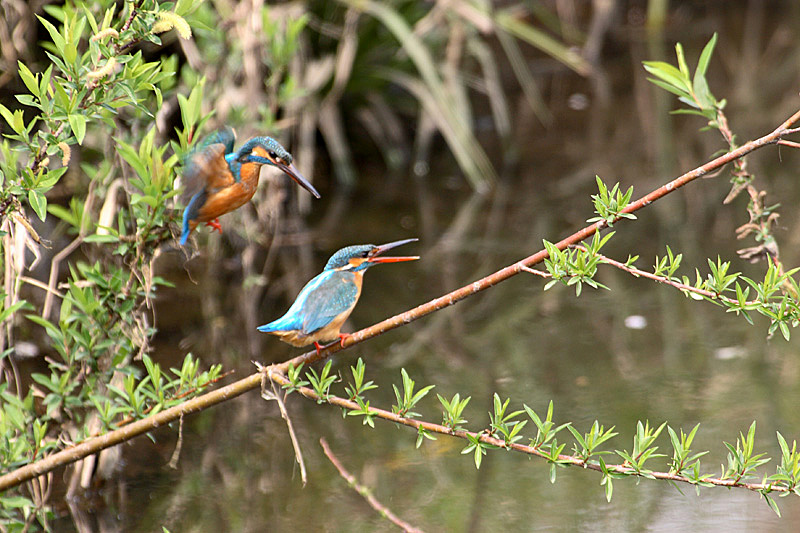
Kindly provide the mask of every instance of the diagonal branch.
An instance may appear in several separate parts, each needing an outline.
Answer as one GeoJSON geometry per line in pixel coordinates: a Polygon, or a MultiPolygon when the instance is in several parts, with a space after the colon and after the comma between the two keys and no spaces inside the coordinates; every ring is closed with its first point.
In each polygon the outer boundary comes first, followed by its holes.
{"type": "MultiPolygon", "coordinates": [[[[352,334],[341,342],[332,343],[319,352],[313,351],[294,358],[281,364],[279,368],[285,373],[290,363],[296,366],[302,363],[308,364],[324,358],[343,349],[406,324],[449,306],[477,293],[487,289],[523,271],[523,267],[531,267],[541,262],[549,256],[544,249],[532,255],[477,281],[417,307],[352,334]]],[[[735,150],[724,154],[690,171],[662,186],[627,206],[622,213],[633,213],[696,179],[720,169],[727,164],[765,146],[778,143],[784,136],[794,132],[790,127],[800,120],[800,109],[772,132],[758,139],[750,141],[735,150]]],[[[569,246],[578,244],[608,225],[605,221],[600,221],[578,231],[556,243],[558,249],[563,250],[569,246]]],[[[613,223],[618,221],[623,217],[618,217],[613,223]]]]}
{"type": "MultiPolygon", "coordinates": [[[[0,491],[14,486],[66,464],[73,462],[177,420],[183,415],[200,411],[260,387],[263,373],[257,372],[241,380],[178,405],[100,436],[88,439],[79,444],[0,476],[0,491]]],[[[438,298],[354,333],[344,339],[341,345],[338,341],[323,348],[320,352],[310,351],[278,365],[270,366],[276,378],[287,371],[290,365],[309,364],[325,358],[332,354],[433,313],[489,288],[543,261],[548,256],[545,249],[481,279],[438,298]]],[[[686,173],[627,206],[624,213],[635,212],[692,181],[717,170],[729,163],[767,145],[776,144],[786,135],[796,132],[791,126],[800,120],[800,109],[772,132],[758,139],[754,140],[699,167],[686,173]]],[[[604,220],[583,228],[555,244],[561,250],[581,242],[606,226],[604,220]]],[[[411,421],[415,426],[426,423],[411,421]]]]}

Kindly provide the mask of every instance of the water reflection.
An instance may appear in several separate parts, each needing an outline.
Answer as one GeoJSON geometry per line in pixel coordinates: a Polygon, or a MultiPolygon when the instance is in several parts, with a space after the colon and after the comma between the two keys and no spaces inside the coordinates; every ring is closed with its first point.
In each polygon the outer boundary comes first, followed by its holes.
{"type": "MultiPolygon", "coordinates": [[[[161,265],[180,281],[181,321],[169,319],[173,303],[161,301],[159,355],[178,354],[177,341],[207,362],[220,361],[244,374],[252,370],[249,360],[280,361],[299,352],[254,330],[264,319],[278,314],[333,250],[344,245],[420,236],[420,262],[372,273],[361,300],[344,331],[353,331],[466,284],[541,248],[541,239],[555,240],[585,223],[596,173],[644,192],[704,160],[722,145],[714,135],[698,133],[699,120],[667,117],[675,102],[646,84],[638,62],[667,52],[661,41],[630,39],[623,58],[608,61],[609,105],[600,105],[591,84],[566,75],[550,77],[553,126],[545,132],[533,120],[521,125],[516,147],[506,153],[506,170],[491,195],[473,196],[441,156],[428,177],[389,178],[366,175],[357,190],[339,194],[329,190],[310,217],[297,212],[269,222],[268,206],[259,207],[260,226],[242,209],[244,227],[250,238],[267,221],[274,236],[234,242],[212,237],[198,259],[161,265]],[[589,94],[588,109],[568,107],[571,95],[589,94]],[[227,255],[223,246],[234,246],[237,252],[224,262],[207,259],[227,255]],[[187,282],[184,265],[198,284],[187,282]]],[[[151,467],[121,480],[125,498],[107,492],[99,504],[129,530],[261,531],[265,530],[394,531],[348,488],[322,454],[317,439],[324,435],[342,461],[380,500],[407,521],[430,531],[537,530],[715,530],[742,531],[786,528],[800,517],[797,498],[779,499],[784,518],[779,521],[758,496],[744,491],[676,489],[666,483],[616,481],[612,504],[607,504],[596,473],[559,468],[557,484],[550,485],[548,464],[497,450],[476,470],[471,457],[459,454],[465,443],[442,437],[415,450],[413,431],[379,422],[374,430],[332,408],[291,396],[287,404],[309,464],[310,483],[302,488],[285,426],[276,407],[252,393],[187,421],[178,471],[166,469],[176,437],[172,430],[156,433],[157,447],[140,438],[126,453],[126,461],[151,467]]],[[[756,418],[759,445],[776,459],[775,430],[790,439],[800,437],[798,341],[766,340],[763,320],[751,328],[710,304],[692,302],[673,290],[605,268],[598,279],[613,291],[585,291],[579,299],[562,286],[543,293],[541,278],[522,274],[480,295],[336,356],[334,365],[344,376],[359,355],[367,361],[369,377],[381,386],[369,395],[372,405],[389,407],[395,400],[389,383],[398,383],[401,366],[421,385],[437,383],[434,394],[472,396],[466,415],[473,430],[485,426],[493,392],[543,412],[552,398],[558,420],[571,420],[583,431],[596,419],[627,437],[613,441],[611,449],[628,449],[637,419],[688,430],[702,422],[694,448],[712,450],[704,462],[708,473],[717,473],[726,456],[722,441],[732,442],[756,418]],[[624,327],[634,313],[647,319],[643,329],[624,327]],[[720,356],[733,347],[736,357],[720,356]]],[[[743,205],[720,206],[728,187],[724,177],[695,183],[641,213],[637,223],[620,224],[608,254],[621,260],[636,252],[644,269],[667,244],[683,253],[688,275],[707,255],[735,259],[734,229],[745,215],[743,205]]],[[[744,137],[756,136],[780,123],[797,102],[765,101],[762,94],[794,95],[781,76],[769,87],[741,69],[718,67],[718,94],[730,87],[732,127],[744,137]]],[[[751,156],[751,163],[785,207],[797,204],[796,154],[768,149],[751,156]]],[[[797,57],[797,44],[778,21],[772,42],[761,45],[762,58],[797,57]]],[[[784,262],[797,265],[798,215],[783,208],[784,262]]],[[[438,403],[432,393],[419,410],[427,420],[439,421],[438,403]]],[[[724,35],[720,61],[724,66],[740,43],[724,35]]],[[[687,49],[699,50],[705,35],[681,40],[687,49]]],[[[755,276],[760,266],[736,265],[755,276]]],[[[797,65],[780,62],[796,78],[797,65]]],[[[668,440],[660,438],[661,452],[669,449],[668,440]]],[[[749,26],[742,43],[754,38],[749,26]]]]}

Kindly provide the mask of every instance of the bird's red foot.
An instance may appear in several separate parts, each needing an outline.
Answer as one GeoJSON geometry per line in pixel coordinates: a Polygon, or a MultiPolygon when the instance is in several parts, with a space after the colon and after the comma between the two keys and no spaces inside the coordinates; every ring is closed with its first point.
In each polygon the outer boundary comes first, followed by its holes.
{"type": "Polygon", "coordinates": [[[348,333],[341,333],[338,335],[340,339],[340,345],[344,348],[344,340],[352,335],[348,333]]]}
{"type": "Polygon", "coordinates": [[[312,344],[314,344],[316,351],[317,355],[320,355],[321,349],[325,348],[317,342],[316,341],[312,344]]]}
{"type": "Polygon", "coordinates": [[[222,234],[222,230],[221,225],[218,218],[214,219],[214,220],[206,222],[206,226],[210,227],[212,228],[212,232],[215,230],[222,234]]]}

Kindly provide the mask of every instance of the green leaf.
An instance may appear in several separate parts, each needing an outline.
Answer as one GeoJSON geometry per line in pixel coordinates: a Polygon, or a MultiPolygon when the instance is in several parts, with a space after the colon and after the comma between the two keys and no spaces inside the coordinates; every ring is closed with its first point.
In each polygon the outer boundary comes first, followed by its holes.
{"type": "Polygon", "coordinates": [[[676,68],[672,65],[668,63],[660,61],[644,61],[644,68],[651,74],[657,77],[676,88],[684,91],[687,95],[691,88],[687,78],[676,68]]]}
{"type": "Polygon", "coordinates": [[[85,136],[86,130],[86,117],[83,115],[74,114],[70,114],[68,117],[69,122],[73,132],[79,145],[82,145],[83,140],[85,136]]]}
{"type": "Polygon", "coordinates": [[[58,181],[67,171],[67,166],[56,169],[47,171],[36,181],[36,188],[41,191],[45,192],[54,186],[58,181]]]}
{"type": "Polygon", "coordinates": [[[8,508],[16,508],[33,507],[34,505],[32,501],[22,496],[12,496],[10,497],[2,497],[0,500],[2,502],[2,506],[8,508]]]}
{"type": "Polygon", "coordinates": [[[36,16],[45,27],[49,33],[54,44],[59,52],[59,54],[63,56],[64,49],[65,45],[65,39],[60,33],[50,22],[38,15],[36,16]]]}
{"type": "Polygon", "coordinates": [[[675,47],[676,55],[680,72],[688,79],[690,73],[685,58],[685,56],[682,44],[678,42],[675,47]]]}
{"type": "Polygon", "coordinates": [[[781,513],[775,501],[771,498],[764,492],[761,493],[769,507],[773,510],[779,518],[781,517],[781,513]]]}
{"type": "Polygon", "coordinates": [[[88,236],[83,240],[88,243],[116,243],[120,241],[119,237],[115,235],[105,234],[93,234],[88,236]]]}
{"type": "Polygon", "coordinates": [[[30,189],[28,196],[29,202],[31,206],[34,210],[40,220],[45,221],[46,215],[47,201],[45,196],[39,191],[34,189],[30,189]]]}
{"type": "Polygon", "coordinates": [[[33,96],[39,97],[39,86],[36,79],[34,75],[26,65],[20,61],[18,61],[19,71],[20,76],[28,89],[33,96]]]}
{"type": "Polygon", "coordinates": [[[13,130],[15,120],[14,115],[8,108],[1,104],[0,105],[0,113],[9,125],[13,130]]]}
{"type": "Polygon", "coordinates": [[[29,306],[26,300],[19,300],[7,308],[3,309],[0,313],[0,322],[4,322],[10,316],[20,309],[24,307],[29,307],[29,306]]]}
{"type": "Polygon", "coordinates": [[[710,92],[707,81],[705,77],[699,77],[695,76],[694,87],[695,96],[698,102],[703,109],[713,108],[715,102],[710,92]]]}
{"type": "Polygon", "coordinates": [[[718,35],[717,35],[716,31],[704,48],[699,59],[697,68],[694,75],[694,83],[696,88],[699,78],[705,78],[705,76],[710,60],[712,54],[716,44],[718,35]]]}

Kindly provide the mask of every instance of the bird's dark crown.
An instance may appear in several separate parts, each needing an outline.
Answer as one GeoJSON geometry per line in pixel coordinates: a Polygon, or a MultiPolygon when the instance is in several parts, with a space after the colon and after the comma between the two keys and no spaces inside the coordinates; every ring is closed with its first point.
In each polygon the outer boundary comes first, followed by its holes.
{"type": "Polygon", "coordinates": [[[239,149],[237,159],[250,155],[256,147],[260,147],[266,150],[272,160],[276,159],[280,159],[284,164],[289,165],[292,163],[293,159],[290,153],[277,141],[270,137],[254,137],[248,141],[239,149]]]}
{"type": "Polygon", "coordinates": [[[330,258],[325,266],[324,270],[332,270],[342,268],[351,265],[350,260],[362,258],[366,260],[377,246],[370,244],[366,244],[364,245],[354,245],[343,248],[334,253],[330,258]]]}

